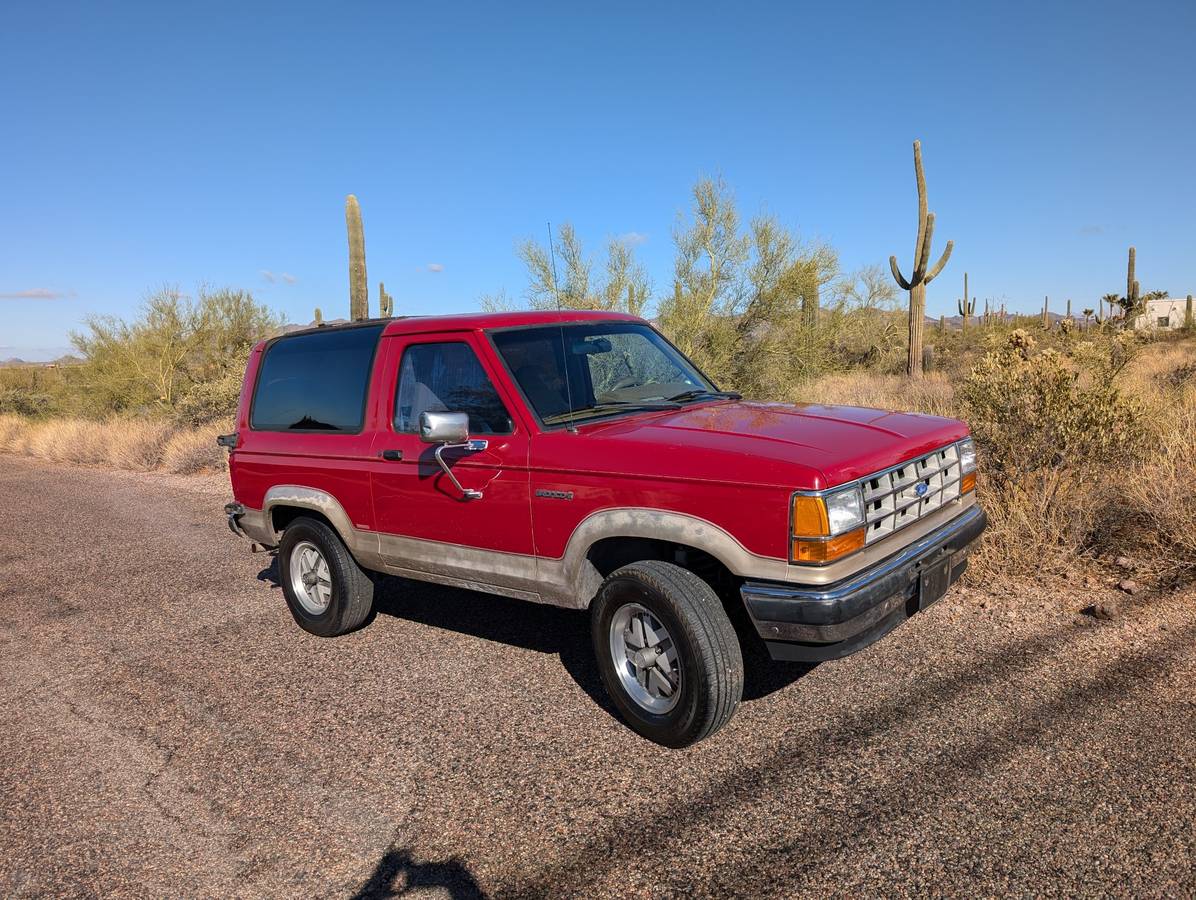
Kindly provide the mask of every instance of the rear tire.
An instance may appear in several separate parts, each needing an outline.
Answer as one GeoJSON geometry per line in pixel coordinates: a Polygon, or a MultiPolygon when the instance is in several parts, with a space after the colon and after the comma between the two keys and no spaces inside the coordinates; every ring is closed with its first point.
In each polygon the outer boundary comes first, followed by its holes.
{"type": "Polygon", "coordinates": [[[593,646],[606,689],[628,725],[647,739],[672,748],[686,747],[710,736],[731,719],[743,692],[743,664],[738,638],[716,594],[703,580],[684,568],[660,561],[640,561],[617,570],[606,579],[591,606],[591,630],[593,646]]]}
{"type": "Polygon", "coordinates": [[[286,527],[279,544],[277,559],[282,588],[292,615],[299,626],[310,633],[323,637],[334,637],[357,629],[372,612],[374,584],[368,574],[358,565],[337,533],[322,521],[308,517],[298,517],[286,527]]]}

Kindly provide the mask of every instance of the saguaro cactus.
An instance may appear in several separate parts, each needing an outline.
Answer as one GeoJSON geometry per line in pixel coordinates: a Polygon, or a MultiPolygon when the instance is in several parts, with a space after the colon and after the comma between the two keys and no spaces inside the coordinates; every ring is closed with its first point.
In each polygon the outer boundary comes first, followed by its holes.
{"type": "Polygon", "coordinates": [[[1044,302],[1041,317],[1041,323],[1044,330],[1049,330],[1050,326],[1049,311],[1049,296],[1044,296],[1044,302]]]}
{"type": "Polygon", "coordinates": [[[961,331],[966,332],[969,318],[975,314],[976,298],[973,297],[969,303],[966,297],[957,301],[957,308],[962,319],[961,331]]]}
{"type": "Polygon", "coordinates": [[[386,292],[384,287],[384,283],[380,281],[379,286],[379,300],[380,316],[384,318],[388,318],[393,316],[393,297],[386,292]]]}
{"type": "Polygon", "coordinates": [[[360,208],[357,198],[352,194],[347,196],[345,205],[346,223],[348,235],[349,256],[350,317],[354,321],[369,319],[368,285],[367,280],[363,226],[360,208]]]}
{"type": "Polygon", "coordinates": [[[1072,319],[1072,302],[1069,297],[1066,302],[1066,314],[1065,318],[1069,320],[1072,319]]]}
{"type": "Polygon", "coordinates": [[[918,201],[918,230],[911,278],[907,280],[901,273],[895,255],[890,257],[891,272],[900,288],[909,292],[909,339],[907,363],[908,374],[914,379],[922,376],[922,344],[925,314],[925,288],[944,267],[953,249],[953,241],[948,240],[944,252],[934,267],[928,270],[928,266],[935,219],[934,214],[928,211],[926,187],[922,163],[920,141],[915,141],[913,145],[918,201]]]}

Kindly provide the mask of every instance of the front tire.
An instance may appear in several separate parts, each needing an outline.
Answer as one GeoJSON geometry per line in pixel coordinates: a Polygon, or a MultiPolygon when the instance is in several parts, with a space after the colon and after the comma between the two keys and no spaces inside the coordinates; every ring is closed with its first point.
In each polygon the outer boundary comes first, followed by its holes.
{"type": "Polygon", "coordinates": [[[630,727],[648,739],[673,749],[688,746],[710,736],[730,720],[743,694],[743,662],[736,633],[714,591],[696,575],[676,565],[658,561],[640,561],[617,570],[606,579],[591,606],[591,634],[598,665],[608,693],[630,727]]]}
{"type": "Polygon", "coordinates": [[[296,623],[307,632],[324,637],[338,636],[358,628],[369,616],[373,607],[373,582],[352,556],[336,532],[323,522],[310,517],[298,517],[287,526],[280,540],[277,559],[283,592],[296,623]]]}

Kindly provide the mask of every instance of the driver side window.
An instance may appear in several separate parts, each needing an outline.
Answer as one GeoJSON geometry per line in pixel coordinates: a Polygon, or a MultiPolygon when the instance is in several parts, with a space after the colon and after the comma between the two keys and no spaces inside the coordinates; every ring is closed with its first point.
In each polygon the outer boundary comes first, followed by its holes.
{"type": "Polygon", "coordinates": [[[471,434],[510,434],[513,430],[511,417],[472,348],[464,342],[443,342],[410,345],[404,352],[400,366],[393,427],[399,432],[414,433],[419,431],[420,416],[424,411],[445,412],[466,412],[469,416],[471,434]]]}

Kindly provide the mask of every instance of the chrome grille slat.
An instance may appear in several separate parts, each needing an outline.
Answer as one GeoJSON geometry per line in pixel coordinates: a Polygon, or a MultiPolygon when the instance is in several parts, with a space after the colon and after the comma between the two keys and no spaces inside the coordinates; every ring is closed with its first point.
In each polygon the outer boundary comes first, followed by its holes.
{"type": "Polygon", "coordinates": [[[953,443],[925,455],[904,461],[898,465],[861,479],[860,483],[865,505],[866,528],[866,544],[883,538],[933,512],[960,495],[961,474],[957,446],[953,443]],[[927,489],[923,496],[918,496],[916,487],[924,483],[927,489]]]}

